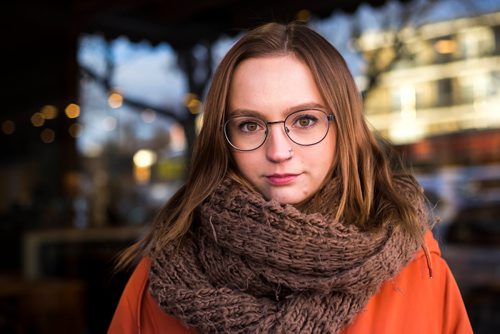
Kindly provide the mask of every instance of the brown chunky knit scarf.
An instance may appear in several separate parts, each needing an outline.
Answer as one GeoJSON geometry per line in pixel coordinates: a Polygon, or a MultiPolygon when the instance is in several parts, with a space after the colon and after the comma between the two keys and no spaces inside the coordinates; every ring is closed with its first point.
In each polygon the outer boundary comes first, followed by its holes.
{"type": "Polygon", "coordinates": [[[229,180],[225,180],[199,209],[199,218],[181,244],[173,244],[151,255],[150,291],[163,310],[201,333],[337,333],[354,319],[383,282],[395,276],[414,256],[420,245],[400,229],[394,220],[384,223],[384,228],[377,232],[363,232],[354,226],[336,221],[332,217],[338,202],[334,184],[328,190],[332,204],[324,214],[303,214],[292,206],[264,200],[261,196],[229,180]]]}

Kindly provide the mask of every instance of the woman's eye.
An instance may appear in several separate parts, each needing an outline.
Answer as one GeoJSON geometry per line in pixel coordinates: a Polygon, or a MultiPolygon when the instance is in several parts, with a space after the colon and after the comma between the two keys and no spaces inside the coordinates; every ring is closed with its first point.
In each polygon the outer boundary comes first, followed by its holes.
{"type": "Polygon", "coordinates": [[[253,121],[248,121],[240,123],[239,128],[242,132],[254,132],[259,130],[260,126],[257,122],[253,121]]]}
{"type": "Polygon", "coordinates": [[[295,122],[295,125],[299,127],[309,127],[315,124],[316,120],[316,118],[312,116],[308,115],[307,115],[299,117],[295,122]]]}

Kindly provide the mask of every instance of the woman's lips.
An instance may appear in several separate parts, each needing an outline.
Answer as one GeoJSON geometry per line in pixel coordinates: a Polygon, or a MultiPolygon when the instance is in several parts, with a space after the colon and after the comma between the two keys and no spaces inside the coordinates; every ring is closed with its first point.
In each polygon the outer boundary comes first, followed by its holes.
{"type": "Polygon", "coordinates": [[[272,174],[267,176],[266,177],[269,182],[270,183],[274,185],[284,185],[292,183],[299,175],[300,174],[272,174]]]}

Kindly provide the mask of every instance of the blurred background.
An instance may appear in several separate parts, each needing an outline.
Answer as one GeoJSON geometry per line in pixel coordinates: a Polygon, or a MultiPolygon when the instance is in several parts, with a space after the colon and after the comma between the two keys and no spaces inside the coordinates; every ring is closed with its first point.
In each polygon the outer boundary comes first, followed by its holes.
{"type": "Polygon", "coordinates": [[[500,0],[341,1],[337,0],[252,1],[86,0],[16,1],[1,3],[2,73],[3,84],[0,117],[0,333],[105,333],[129,273],[112,271],[116,254],[139,238],[160,207],[182,183],[193,143],[203,119],[203,97],[214,68],[243,30],[270,20],[288,21],[293,19],[306,22],[333,43],[346,59],[363,94],[367,119],[375,132],[391,141],[412,167],[442,222],[434,230],[461,290],[475,333],[500,333],[500,0]]]}

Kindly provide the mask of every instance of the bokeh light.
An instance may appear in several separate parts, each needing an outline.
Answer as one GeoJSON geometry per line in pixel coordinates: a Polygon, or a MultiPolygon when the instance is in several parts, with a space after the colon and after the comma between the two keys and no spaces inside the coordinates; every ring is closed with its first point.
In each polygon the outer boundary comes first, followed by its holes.
{"type": "Polygon", "coordinates": [[[121,107],[123,103],[123,97],[119,92],[115,91],[112,91],[108,98],[108,103],[111,108],[116,109],[121,107]]]}
{"type": "Polygon", "coordinates": [[[40,112],[43,116],[44,118],[48,120],[50,119],[54,119],[56,118],[58,114],[58,110],[55,106],[51,105],[45,105],[41,108],[40,112]]]}
{"type": "Polygon", "coordinates": [[[6,120],[2,122],[1,128],[3,133],[7,135],[10,135],[14,133],[15,129],[15,124],[13,121],[9,120],[6,120]]]}
{"type": "Polygon", "coordinates": [[[68,118],[73,119],[79,117],[80,113],[80,108],[77,104],[73,104],[73,103],[67,106],[65,110],[65,113],[68,118]]]}
{"type": "Polygon", "coordinates": [[[43,143],[47,144],[52,143],[55,139],[55,133],[52,129],[46,128],[41,132],[40,137],[43,143]]]}
{"type": "Polygon", "coordinates": [[[38,112],[35,112],[31,117],[31,123],[36,127],[40,127],[44,125],[45,121],[45,119],[42,113],[38,112]]]}

